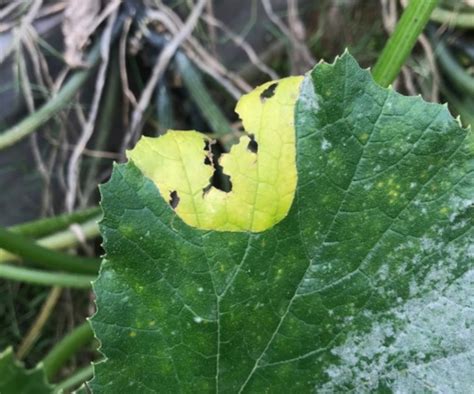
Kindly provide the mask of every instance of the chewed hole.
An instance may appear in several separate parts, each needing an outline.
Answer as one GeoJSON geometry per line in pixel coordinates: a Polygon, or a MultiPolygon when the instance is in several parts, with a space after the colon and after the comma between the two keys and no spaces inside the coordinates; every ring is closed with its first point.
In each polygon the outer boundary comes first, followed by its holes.
{"type": "Polygon", "coordinates": [[[204,143],[204,150],[206,153],[206,155],[204,159],[204,164],[207,165],[212,165],[212,159],[211,161],[212,156],[212,152],[211,150],[212,144],[209,140],[205,140],[204,143]]]}
{"type": "Polygon", "coordinates": [[[204,164],[212,166],[214,170],[212,175],[209,180],[209,185],[203,188],[203,197],[210,191],[212,187],[227,193],[232,190],[232,186],[231,177],[225,173],[222,167],[219,163],[219,158],[222,154],[222,148],[215,140],[210,140],[205,142],[204,149],[206,152],[206,156],[204,159],[204,164]]]}
{"type": "Polygon", "coordinates": [[[278,83],[273,83],[260,94],[260,98],[262,101],[263,102],[270,98],[274,96],[276,88],[278,85],[278,83]]]}
{"type": "Polygon", "coordinates": [[[249,136],[250,140],[247,146],[247,149],[251,152],[256,154],[257,152],[258,154],[258,144],[253,134],[250,134],[249,136]]]}
{"type": "Polygon", "coordinates": [[[170,198],[169,202],[170,206],[174,209],[178,206],[180,199],[176,190],[170,193],[170,198]]]}

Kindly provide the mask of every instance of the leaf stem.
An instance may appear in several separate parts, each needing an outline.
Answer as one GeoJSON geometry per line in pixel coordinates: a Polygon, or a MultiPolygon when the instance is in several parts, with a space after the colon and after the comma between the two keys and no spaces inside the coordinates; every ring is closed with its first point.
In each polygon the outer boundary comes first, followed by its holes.
{"type": "Polygon", "coordinates": [[[470,12],[454,11],[441,8],[437,7],[433,12],[431,16],[431,20],[442,24],[446,24],[449,26],[454,26],[460,28],[474,28],[474,12],[470,12]]]}
{"type": "Polygon", "coordinates": [[[394,81],[412,50],[419,36],[429,20],[431,14],[439,0],[411,0],[402,15],[393,33],[384,48],[372,72],[375,81],[380,85],[384,87],[388,86],[394,81]]]}
{"type": "Polygon", "coordinates": [[[433,43],[435,55],[441,67],[446,74],[448,74],[449,78],[458,89],[470,96],[474,96],[474,78],[461,66],[456,61],[442,39],[438,41],[433,43]]]}
{"type": "MultiPolygon", "coordinates": [[[[79,243],[77,234],[70,229],[67,229],[36,240],[37,244],[46,248],[55,250],[68,249],[66,248],[76,247],[79,243]]],[[[96,238],[99,234],[99,228],[97,223],[101,216],[99,216],[79,225],[81,233],[86,240],[96,238]]],[[[21,259],[14,254],[8,252],[4,250],[0,249],[0,262],[19,260],[21,259]]]]}
{"type": "Polygon", "coordinates": [[[0,150],[8,147],[32,133],[39,127],[45,123],[56,113],[68,105],[72,99],[86,81],[92,72],[99,59],[100,51],[100,41],[92,49],[86,61],[90,66],[81,70],[76,72],[64,85],[62,89],[53,97],[49,100],[37,111],[30,115],[14,126],[0,134],[0,150]]]}
{"type": "Polygon", "coordinates": [[[98,268],[100,264],[100,260],[75,256],[55,251],[48,249],[21,235],[10,231],[4,228],[0,227],[0,247],[25,259],[46,268],[62,270],[79,273],[94,274],[98,273],[98,268]]]}
{"type": "Polygon", "coordinates": [[[227,119],[219,107],[209,93],[203,82],[201,77],[191,62],[184,53],[178,51],[175,55],[175,63],[182,77],[183,81],[191,96],[194,102],[199,109],[214,133],[221,136],[224,134],[230,133],[232,129],[227,119]]]}
{"type": "Polygon", "coordinates": [[[61,230],[74,223],[80,223],[93,218],[99,215],[101,211],[100,207],[94,207],[86,209],[42,219],[37,220],[16,225],[9,227],[9,230],[22,235],[27,236],[40,237],[61,230]]]}
{"type": "Polygon", "coordinates": [[[6,264],[0,264],[0,278],[24,282],[39,285],[78,288],[89,288],[91,283],[95,278],[95,276],[90,276],[74,274],[70,274],[59,272],[47,272],[39,270],[14,266],[6,264]]]}
{"type": "Polygon", "coordinates": [[[54,389],[54,393],[68,392],[72,389],[78,386],[82,383],[87,381],[93,377],[94,369],[93,365],[89,365],[82,368],[66,379],[56,385],[54,389]]]}
{"type": "Polygon", "coordinates": [[[67,335],[59,342],[58,342],[42,361],[43,367],[46,375],[49,381],[55,375],[66,361],[82,347],[92,341],[93,337],[93,332],[88,321],[86,321],[67,335]]]}

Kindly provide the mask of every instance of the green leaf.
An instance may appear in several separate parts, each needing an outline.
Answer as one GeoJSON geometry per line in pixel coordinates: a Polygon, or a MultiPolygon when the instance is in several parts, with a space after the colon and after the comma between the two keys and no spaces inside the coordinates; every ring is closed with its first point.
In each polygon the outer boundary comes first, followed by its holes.
{"type": "Polygon", "coordinates": [[[474,171],[472,133],[461,128],[444,106],[424,103],[419,97],[405,97],[376,85],[367,71],[361,70],[351,55],[345,54],[332,65],[321,63],[304,79],[295,113],[298,182],[295,197],[287,217],[270,229],[261,233],[205,231],[187,226],[160,195],[156,187],[132,162],[115,167],[111,181],[102,187],[104,218],[101,225],[106,255],[95,289],[98,309],[91,322],[107,359],[97,365],[92,386],[95,392],[283,392],[290,389],[296,392],[469,392],[474,384],[474,326],[473,215],[474,171]]]}
{"type": "Polygon", "coordinates": [[[13,352],[11,348],[7,348],[4,352],[0,353],[0,394],[48,394],[53,392],[53,388],[48,383],[43,368],[40,366],[30,370],[26,370],[20,363],[15,360],[13,352]]]}

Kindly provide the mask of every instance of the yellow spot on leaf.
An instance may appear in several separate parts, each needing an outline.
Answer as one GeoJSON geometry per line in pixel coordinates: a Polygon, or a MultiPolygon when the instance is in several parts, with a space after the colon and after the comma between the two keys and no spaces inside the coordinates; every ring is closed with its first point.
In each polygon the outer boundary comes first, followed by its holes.
{"type": "Polygon", "coordinates": [[[186,132],[173,130],[158,138],[142,137],[133,150],[127,152],[127,155],[142,172],[156,184],[163,198],[171,203],[179,217],[188,225],[203,229],[225,231],[248,231],[257,232],[265,230],[282,220],[286,216],[293,201],[297,178],[296,165],[294,119],[294,109],[303,77],[291,77],[262,85],[240,99],[235,110],[240,116],[247,134],[241,137],[239,143],[233,146],[230,152],[221,156],[220,161],[224,174],[229,175],[233,190],[225,192],[209,185],[215,169],[204,161],[209,154],[204,148],[211,141],[204,135],[195,131],[186,132]],[[250,134],[256,143],[256,148],[249,150],[250,134]]]}

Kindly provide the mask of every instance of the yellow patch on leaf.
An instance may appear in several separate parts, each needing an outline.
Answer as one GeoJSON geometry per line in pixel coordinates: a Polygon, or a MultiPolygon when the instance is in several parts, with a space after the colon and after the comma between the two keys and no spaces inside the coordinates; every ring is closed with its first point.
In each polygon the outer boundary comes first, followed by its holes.
{"type": "Polygon", "coordinates": [[[236,108],[247,134],[241,137],[238,144],[234,145],[229,152],[222,154],[219,161],[224,173],[230,177],[232,188],[231,192],[225,192],[209,185],[215,169],[205,162],[210,152],[204,148],[213,142],[204,135],[195,131],[182,131],[170,130],[164,135],[156,138],[142,137],[133,150],[128,151],[127,155],[142,172],[156,184],[163,198],[171,203],[179,217],[190,226],[208,230],[229,231],[248,231],[257,232],[264,231],[280,221],[287,215],[293,200],[297,181],[294,120],[294,109],[303,77],[291,77],[267,83],[258,87],[240,99],[236,108]]]}

